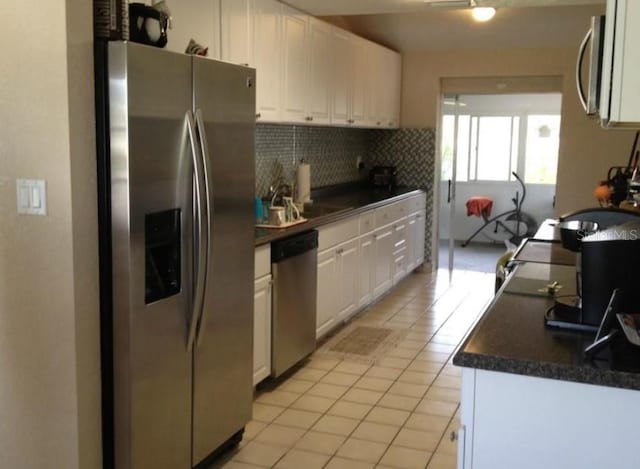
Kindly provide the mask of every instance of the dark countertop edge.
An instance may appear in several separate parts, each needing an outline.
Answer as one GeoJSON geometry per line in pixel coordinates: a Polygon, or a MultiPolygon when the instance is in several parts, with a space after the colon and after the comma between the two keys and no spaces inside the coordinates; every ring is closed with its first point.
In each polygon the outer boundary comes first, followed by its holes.
{"type": "Polygon", "coordinates": [[[640,390],[640,375],[627,372],[586,367],[577,365],[562,365],[545,362],[541,362],[465,352],[461,349],[454,355],[453,364],[457,366],[528,376],[566,381],[584,384],[634,390],[640,390]]]}
{"type": "MultiPolygon", "coordinates": [[[[279,229],[272,229],[270,234],[255,239],[255,247],[270,243],[276,240],[280,239],[315,228],[335,222],[394,202],[425,192],[422,188],[411,189],[405,193],[389,197],[389,198],[366,205],[361,207],[349,208],[329,214],[310,219],[306,222],[289,228],[279,229]]],[[[320,203],[320,199],[316,202],[320,203]]]]}

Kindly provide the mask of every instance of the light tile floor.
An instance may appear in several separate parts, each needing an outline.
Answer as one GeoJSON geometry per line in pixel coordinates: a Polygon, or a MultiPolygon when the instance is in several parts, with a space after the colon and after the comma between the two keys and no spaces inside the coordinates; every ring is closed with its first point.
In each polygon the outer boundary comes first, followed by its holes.
{"type": "Polygon", "coordinates": [[[406,334],[396,347],[371,364],[314,355],[289,377],[258,393],[254,402],[253,419],[246,427],[244,437],[238,448],[222,456],[211,469],[255,469],[259,467],[273,467],[281,469],[364,469],[379,468],[454,469],[456,465],[456,444],[450,441],[449,434],[459,426],[460,370],[451,364],[451,356],[493,294],[493,275],[467,271],[455,271],[451,279],[446,271],[436,273],[414,272],[379,302],[352,320],[361,325],[386,325],[406,329],[406,334]]]}

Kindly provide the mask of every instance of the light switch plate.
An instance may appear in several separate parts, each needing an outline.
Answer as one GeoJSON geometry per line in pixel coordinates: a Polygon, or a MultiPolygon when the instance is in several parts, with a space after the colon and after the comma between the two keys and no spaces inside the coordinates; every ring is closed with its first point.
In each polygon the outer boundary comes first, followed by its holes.
{"type": "Polygon", "coordinates": [[[22,179],[17,179],[16,183],[17,189],[17,210],[18,214],[42,215],[46,215],[47,211],[46,210],[46,184],[45,180],[22,179]]]}

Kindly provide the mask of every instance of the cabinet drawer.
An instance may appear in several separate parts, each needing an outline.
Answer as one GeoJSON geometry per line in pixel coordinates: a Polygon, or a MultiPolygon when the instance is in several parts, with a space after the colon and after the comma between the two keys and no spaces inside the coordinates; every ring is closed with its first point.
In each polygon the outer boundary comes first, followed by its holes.
{"type": "Polygon", "coordinates": [[[256,248],[255,253],[254,279],[258,279],[265,275],[270,274],[271,270],[270,249],[270,245],[268,244],[256,248]]]}
{"type": "Polygon", "coordinates": [[[398,220],[407,216],[410,212],[410,208],[409,199],[404,200],[400,201],[393,204],[393,219],[398,220]]]}
{"type": "Polygon", "coordinates": [[[406,246],[407,236],[407,225],[406,221],[399,221],[394,224],[394,249],[396,250],[402,248],[406,246]]]}
{"type": "Polygon", "coordinates": [[[409,208],[407,213],[412,213],[420,211],[426,207],[426,196],[425,192],[420,194],[412,197],[408,199],[409,208]]]}
{"type": "Polygon", "coordinates": [[[360,235],[368,233],[375,229],[375,212],[372,210],[367,212],[360,215],[359,224],[359,231],[360,235]]]}
{"type": "Polygon", "coordinates": [[[377,229],[381,227],[389,224],[394,221],[394,204],[391,204],[375,209],[375,225],[377,229]]]}
{"type": "Polygon", "coordinates": [[[358,236],[359,224],[359,216],[353,216],[353,217],[319,228],[319,245],[318,250],[320,251],[324,250],[358,236]]]}

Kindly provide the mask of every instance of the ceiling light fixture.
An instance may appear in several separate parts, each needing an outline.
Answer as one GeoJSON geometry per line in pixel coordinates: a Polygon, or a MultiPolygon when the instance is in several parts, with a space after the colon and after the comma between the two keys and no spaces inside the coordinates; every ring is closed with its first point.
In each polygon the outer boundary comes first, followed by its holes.
{"type": "Polygon", "coordinates": [[[496,12],[495,8],[491,7],[475,7],[472,11],[472,15],[475,21],[484,22],[488,21],[493,18],[496,12]]]}

